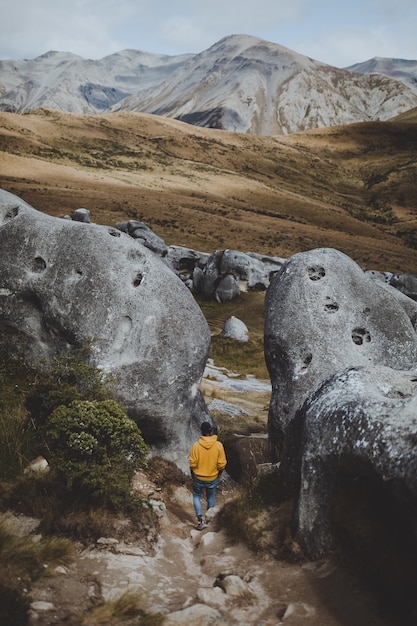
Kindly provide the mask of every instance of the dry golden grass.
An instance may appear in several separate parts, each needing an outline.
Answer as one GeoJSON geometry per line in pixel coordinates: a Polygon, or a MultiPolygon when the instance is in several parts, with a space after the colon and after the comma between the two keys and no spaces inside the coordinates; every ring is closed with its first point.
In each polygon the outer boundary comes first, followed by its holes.
{"type": "Polygon", "coordinates": [[[132,113],[86,116],[40,110],[27,115],[0,113],[0,185],[47,214],[61,216],[79,207],[89,208],[94,222],[110,225],[129,219],[142,219],[169,244],[185,245],[208,253],[218,248],[231,248],[287,258],[296,252],[323,246],[339,248],[364,267],[392,271],[415,271],[417,256],[417,196],[415,192],[417,132],[414,116],[402,121],[356,124],[282,137],[260,137],[199,128],[156,116],[132,113]]]}

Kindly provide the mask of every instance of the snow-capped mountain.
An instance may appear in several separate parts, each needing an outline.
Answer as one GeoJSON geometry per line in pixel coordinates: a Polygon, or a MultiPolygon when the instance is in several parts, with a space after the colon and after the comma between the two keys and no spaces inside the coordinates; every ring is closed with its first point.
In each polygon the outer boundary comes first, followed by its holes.
{"type": "Polygon", "coordinates": [[[167,79],[171,72],[186,61],[190,55],[171,56],[154,54],[133,50],[125,50],[97,60],[88,60],[71,53],[51,51],[32,60],[8,61],[0,61],[0,110],[22,113],[41,107],[55,110],[79,113],[98,113],[131,94],[159,84],[167,79]]]}
{"type": "Polygon", "coordinates": [[[32,60],[0,62],[0,109],[22,113],[40,107],[79,113],[92,113],[121,110],[152,113],[182,120],[196,125],[257,134],[284,134],[315,128],[377,119],[384,120],[417,106],[417,93],[402,81],[379,74],[368,74],[330,66],[273,43],[248,35],[234,35],[225,38],[199,54],[169,56],[126,50],[95,61],[84,59],[71,53],[51,52],[32,60]]]}
{"type": "Polygon", "coordinates": [[[369,75],[374,73],[388,76],[404,83],[410,87],[417,94],[417,60],[410,60],[391,58],[375,57],[367,61],[350,66],[344,69],[351,71],[369,75]]]}

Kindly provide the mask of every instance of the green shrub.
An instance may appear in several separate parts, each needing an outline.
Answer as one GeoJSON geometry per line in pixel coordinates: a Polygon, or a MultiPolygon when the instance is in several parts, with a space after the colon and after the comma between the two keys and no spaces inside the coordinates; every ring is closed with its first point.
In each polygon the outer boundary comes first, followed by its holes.
{"type": "Polygon", "coordinates": [[[90,340],[82,348],[74,348],[70,354],[57,356],[48,366],[44,366],[44,370],[40,373],[32,391],[27,397],[25,404],[37,428],[42,428],[50,414],[60,405],[68,406],[74,400],[103,400],[111,398],[113,394],[111,377],[105,375],[92,361],[92,341],[90,340]]]}
{"type": "Polygon", "coordinates": [[[147,449],[136,423],[126,415],[121,406],[112,400],[95,401],[77,400],[66,406],[58,406],[46,420],[44,431],[45,442],[49,450],[48,459],[52,469],[65,485],[68,490],[74,492],[88,492],[94,500],[111,503],[116,509],[123,508],[129,498],[131,490],[131,482],[134,472],[146,466],[147,449]]]}

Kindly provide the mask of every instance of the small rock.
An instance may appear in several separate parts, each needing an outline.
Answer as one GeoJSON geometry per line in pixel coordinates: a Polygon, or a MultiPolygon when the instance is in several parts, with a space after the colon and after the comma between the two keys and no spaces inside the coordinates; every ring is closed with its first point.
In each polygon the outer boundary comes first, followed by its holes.
{"type": "Polygon", "coordinates": [[[113,538],[100,537],[97,541],[96,543],[99,545],[102,545],[109,546],[118,544],[119,542],[117,539],[113,538]]]}
{"type": "Polygon", "coordinates": [[[223,617],[219,611],[204,604],[197,604],[176,612],[172,613],[164,618],[164,626],[227,626],[228,622],[223,617]]]}
{"type": "Polygon", "coordinates": [[[227,319],[221,332],[219,336],[231,338],[243,342],[247,342],[249,337],[249,332],[247,327],[245,323],[239,319],[233,316],[227,319]]]}
{"type": "Polygon", "coordinates": [[[226,594],[231,596],[249,599],[252,597],[252,592],[247,584],[243,581],[241,577],[236,575],[230,574],[219,574],[216,579],[214,585],[220,587],[226,594]]]}
{"type": "Polygon", "coordinates": [[[54,609],[55,608],[53,604],[49,602],[43,601],[36,601],[31,603],[30,608],[35,611],[49,611],[54,609]]]}
{"type": "Polygon", "coordinates": [[[30,462],[26,469],[24,471],[25,474],[32,473],[41,473],[48,472],[50,468],[47,460],[42,456],[37,456],[34,460],[30,462]]]}

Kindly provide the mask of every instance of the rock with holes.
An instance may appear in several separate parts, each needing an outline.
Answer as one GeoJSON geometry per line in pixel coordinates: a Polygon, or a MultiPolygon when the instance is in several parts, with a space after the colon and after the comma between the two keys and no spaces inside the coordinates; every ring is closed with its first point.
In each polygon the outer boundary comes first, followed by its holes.
{"type": "Polygon", "coordinates": [[[210,331],[201,311],[187,288],[158,257],[132,238],[116,229],[48,216],[37,211],[15,196],[0,190],[0,246],[2,253],[0,293],[0,347],[10,353],[18,354],[37,367],[41,361],[85,342],[87,338],[94,338],[94,357],[98,366],[115,377],[118,398],[139,425],[148,444],[185,468],[189,447],[199,434],[199,425],[209,415],[199,388],[210,344],[210,331]]]}
{"type": "Polygon", "coordinates": [[[184,282],[192,279],[194,270],[197,268],[201,270],[205,265],[209,257],[208,253],[199,252],[192,249],[181,246],[172,245],[168,247],[166,256],[164,257],[164,261],[173,271],[177,273],[184,282]]]}
{"type": "Polygon", "coordinates": [[[417,339],[415,329],[417,317],[417,304],[386,283],[368,277],[355,262],[339,251],[332,249],[319,249],[293,255],[282,267],[267,291],[265,305],[265,356],[272,383],[272,394],[269,413],[269,430],[273,460],[279,458],[287,427],[306,398],[323,380],[349,366],[383,365],[395,369],[410,369],[417,363],[417,339]]]}

